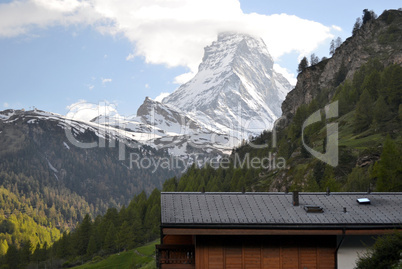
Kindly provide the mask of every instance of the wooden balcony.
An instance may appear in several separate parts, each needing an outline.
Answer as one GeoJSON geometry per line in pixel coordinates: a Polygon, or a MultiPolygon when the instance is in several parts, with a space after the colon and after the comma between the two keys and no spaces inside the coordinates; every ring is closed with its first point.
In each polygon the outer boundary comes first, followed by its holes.
{"type": "Polygon", "coordinates": [[[195,250],[194,245],[156,245],[156,257],[157,267],[161,269],[168,269],[172,268],[177,269],[195,269],[195,250]]]}

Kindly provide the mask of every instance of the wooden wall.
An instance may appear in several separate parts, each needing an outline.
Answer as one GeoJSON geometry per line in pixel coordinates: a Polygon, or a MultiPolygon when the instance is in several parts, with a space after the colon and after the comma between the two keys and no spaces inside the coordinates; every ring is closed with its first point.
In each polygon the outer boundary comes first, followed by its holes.
{"type": "Polygon", "coordinates": [[[165,235],[163,239],[163,244],[170,245],[194,245],[194,237],[196,236],[188,235],[165,235]]]}
{"type": "Polygon", "coordinates": [[[237,269],[335,269],[335,262],[336,236],[196,236],[196,260],[195,264],[197,269],[220,269],[224,268],[237,269]]]}

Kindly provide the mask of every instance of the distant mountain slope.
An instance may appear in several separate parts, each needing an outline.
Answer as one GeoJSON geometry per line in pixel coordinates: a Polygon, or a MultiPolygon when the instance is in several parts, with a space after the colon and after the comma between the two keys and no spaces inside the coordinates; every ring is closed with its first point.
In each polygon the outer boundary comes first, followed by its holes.
{"type": "Polygon", "coordinates": [[[73,227],[77,221],[81,220],[86,213],[90,213],[94,216],[105,212],[108,207],[118,207],[129,202],[134,195],[144,190],[149,192],[156,188],[160,188],[165,179],[178,174],[183,167],[162,167],[151,162],[161,160],[170,160],[171,156],[165,150],[158,150],[113,132],[98,127],[94,124],[72,121],[58,115],[37,110],[33,111],[25,111],[7,110],[0,113],[0,184],[20,197],[32,197],[29,202],[30,206],[42,209],[49,221],[62,228],[73,227]],[[57,213],[51,216],[49,209],[54,207],[57,213]],[[94,142],[96,147],[84,148],[94,142]],[[141,165],[142,158],[149,161],[141,165]],[[66,135],[66,131],[72,133],[70,138],[66,135]],[[78,142],[85,144],[77,146],[78,142]]]}

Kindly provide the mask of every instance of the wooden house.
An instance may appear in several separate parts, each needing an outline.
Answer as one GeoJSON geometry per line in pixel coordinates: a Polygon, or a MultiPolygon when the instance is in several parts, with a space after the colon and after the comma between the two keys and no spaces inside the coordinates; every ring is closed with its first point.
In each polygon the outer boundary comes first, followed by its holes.
{"type": "Polygon", "coordinates": [[[374,242],[373,236],[381,235],[393,232],[395,229],[402,230],[402,193],[231,193],[174,193],[170,192],[161,194],[161,244],[156,246],[158,267],[164,269],[173,268],[178,269],[183,268],[209,269],[232,268],[304,269],[323,268],[327,269],[340,268],[344,269],[353,268],[359,252],[364,251],[366,247],[374,242]]]}

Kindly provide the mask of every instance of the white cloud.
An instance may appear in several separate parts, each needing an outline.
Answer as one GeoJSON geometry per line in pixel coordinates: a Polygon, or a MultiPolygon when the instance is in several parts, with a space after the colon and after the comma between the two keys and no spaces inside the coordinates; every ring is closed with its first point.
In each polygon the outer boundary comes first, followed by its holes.
{"type": "Polygon", "coordinates": [[[110,78],[101,78],[102,83],[104,86],[107,82],[108,83],[112,82],[112,79],[110,78]]]}
{"type": "Polygon", "coordinates": [[[158,102],[163,102],[161,101],[171,93],[163,92],[161,94],[157,96],[154,100],[158,102]]]}
{"type": "Polygon", "coordinates": [[[135,57],[135,55],[131,53],[126,57],[127,62],[128,61],[130,61],[134,59],[135,57]]]}
{"type": "MultiPolygon", "coordinates": [[[[326,40],[335,36],[330,32],[340,30],[338,26],[325,26],[320,23],[299,18],[295,16],[284,14],[265,15],[254,13],[247,14],[242,11],[238,0],[135,0],[35,0],[19,0],[6,4],[0,4],[0,36],[7,37],[27,34],[34,26],[43,28],[58,25],[83,24],[92,26],[103,34],[123,35],[134,45],[134,51],[125,58],[131,60],[137,56],[142,56],[147,63],[163,64],[169,67],[180,66],[188,67],[192,73],[196,72],[203,54],[203,48],[216,39],[218,33],[224,31],[238,31],[262,37],[267,45],[272,56],[276,59],[287,53],[296,52],[302,55],[306,55],[314,51],[318,46],[326,40]]],[[[184,82],[187,75],[176,77],[175,82],[184,82]]]]}
{"type": "Polygon", "coordinates": [[[264,15],[254,13],[248,14],[243,13],[237,0],[202,0],[197,1],[191,0],[173,0],[169,1],[149,0],[121,0],[120,5],[108,0],[97,0],[98,12],[115,23],[99,29],[103,32],[113,34],[121,33],[129,39],[135,46],[135,51],[126,58],[131,60],[136,56],[143,56],[146,62],[156,64],[164,64],[168,66],[188,66],[192,72],[196,72],[203,53],[203,48],[215,40],[218,33],[224,31],[239,31],[261,36],[267,45],[272,56],[277,60],[281,55],[295,51],[301,54],[307,54],[315,50],[319,44],[330,38],[334,38],[331,32],[332,28],[313,21],[306,20],[286,14],[264,15]]]}
{"type": "Polygon", "coordinates": [[[95,86],[93,85],[88,85],[88,88],[90,91],[94,89],[95,86]]]}
{"type": "Polygon", "coordinates": [[[29,34],[29,31],[34,27],[44,28],[58,25],[62,25],[66,26],[74,24],[83,24],[90,25],[103,18],[94,10],[94,6],[88,1],[68,0],[17,0],[9,3],[0,4],[0,37],[12,37],[24,34],[29,34]]]}
{"type": "Polygon", "coordinates": [[[334,25],[331,26],[332,28],[333,29],[340,32],[342,31],[342,28],[338,26],[334,25]]]}
{"type": "Polygon", "coordinates": [[[150,88],[149,84],[145,84],[145,88],[148,88],[146,89],[150,88]]]}
{"type": "Polygon", "coordinates": [[[4,101],[3,106],[4,108],[8,108],[9,107],[9,103],[5,102],[4,101]]]}
{"type": "Polygon", "coordinates": [[[287,68],[284,68],[277,64],[273,64],[275,65],[273,66],[275,71],[283,75],[289,82],[292,86],[295,86],[297,81],[297,79],[294,73],[290,72],[287,68]]]}
{"type": "Polygon", "coordinates": [[[187,72],[189,73],[185,73],[175,77],[173,83],[182,85],[183,84],[187,82],[192,79],[195,75],[197,73],[193,72],[187,72]]]}
{"type": "Polygon", "coordinates": [[[65,108],[69,111],[65,114],[67,118],[76,120],[85,121],[89,121],[101,115],[106,116],[112,116],[119,117],[119,113],[118,115],[115,104],[111,104],[107,102],[101,102],[97,104],[91,103],[84,100],[79,100],[79,101],[68,106],[65,108]]]}

